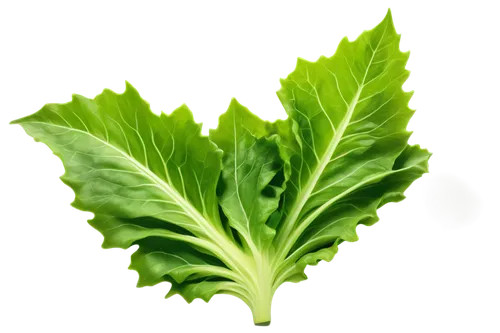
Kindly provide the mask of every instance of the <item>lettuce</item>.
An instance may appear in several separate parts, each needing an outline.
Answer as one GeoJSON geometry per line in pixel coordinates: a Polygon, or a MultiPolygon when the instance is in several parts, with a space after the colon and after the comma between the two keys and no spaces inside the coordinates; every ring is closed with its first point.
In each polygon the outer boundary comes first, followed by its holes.
{"type": "Polygon", "coordinates": [[[237,296],[251,308],[255,325],[269,325],[273,293],[286,281],[297,282],[306,279],[304,267],[334,258],[340,243],[357,241],[356,228],[358,224],[371,225],[378,221],[377,209],[389,202],[402,201],[406,187],[428,170],[429,151],[407,144],[410,133],[405,129],[413,113],[407,106],[412,93],[404,92],[402,86],[409,74],[405,67],[409,54],[399,51],[400,36],[396,33],[389,10],[384,20],[371,31],[364,31],[353,43],[343,38],[333,57],[321,57],[314,63],[299,58],[295,69],[281,84],[278,96],[290,118],[272,123],[261,120],[234,99],[208,137],[201,135],[201,124],[197,124],[187,106],[183,105],[169,115],[152,113],[148,104],[127,81],[123,95],[106,89],[92,100],[76,94],[67,104],[47,104],[36,113],[12,122],[21,125],[31,137],[48,145],[64,164],[65,172],[61,179],[76,192],[73,207],[96,214],[88,223],[104,235],[103,248],[124,248],[138,244],[138,249],[132,256],[130,268],[139,272],[138,287],[151,286],[167,280],[172,286],[167,298],[178,293],[189,302],[198,297],[208,302],[214,294],[223,293],[237,296]]]}

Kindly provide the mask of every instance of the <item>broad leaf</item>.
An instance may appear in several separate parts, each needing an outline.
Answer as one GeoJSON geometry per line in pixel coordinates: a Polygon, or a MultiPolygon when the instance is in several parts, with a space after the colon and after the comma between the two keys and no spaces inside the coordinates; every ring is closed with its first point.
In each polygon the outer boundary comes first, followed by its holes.
{"type": "Polygon", "coordinates": [[[126,93],[119,95],[107,89],[93,100],[75,94],[69,104],[48,104],[35,114],[13,122],[21,124],[28,134],[48,145],[63,162],[67,172],[60,178],[75,191],[76,197],[72,205],[79,209],[93,212],[97,215],[90,223],[105,235],[104,246],[126,248],[133,244],[141,245],[131,266],[139,272],[141,285],[145,283],[150,284],[160,279],[159,273],[171,275],[179,282],[191,274],[203,275],[234,276],[221,262],[234,267],[240,265],[226,253],[236,248],[223,233],[219,216],[216,188],[220,173],[222,152],[205,137],[201,137],[201,126],[195,123],[187,106],[178,107],[171,115],[156,115],[151,112],[148,105],[131,85],[127,84],[126,93]],[[204,263],[194,260],[202,251],[221,259],[204,263]],[[152,255],[144,254],[156,248],[151,242],[158,243],[160,238],[165,244],[152,255]]]}
{"type": "Polygon", "coordinates": [[[413,112],[407,106],[412,93],[406,93],[400,88],[410,73],[404,68],[409,54],[398,51],[400,37],[395,31],[390,13],[374,30],[364,32],[353,42],[343,39],[334,55],[330,58],[322,57],[315,63],[299,59],[295,71],[281,81],[282,87],[277,93],[292,121],[291,129],[299,152],[290,158],[292,173],[284,195],[285,204],[283,208],[284,220],[281,224],[275,243],[281,249],[280,260],[285,257],[303,230],[319,215],[356,188],[378,181],[392,168],[395,160],[406,146],[410,134],[405,128],[413,112]]]}
{"type": "Polygon", "coordinates": [[[63,161],[66,171],[61,179],[76,191],[74,206],[79,209],[126,218],[149,216],[168,221],[199,235],[206,234],[207,219],[216,227],[219,222],[215,189],[221,169],[221,151],[206,138],[200,136],[200,126],[194,122],[190,111],[184,105],[168,116],[164,114],[157,116],[150,111],[149,106],[131,86],[127,84],[127,89],[122,96],[107,90],[93,100],[74,94],[72,102],[65,104],[48,104],[37,113],[14,122],[22,125],[27,132],[37,140],[46,143],[63,161]]]}

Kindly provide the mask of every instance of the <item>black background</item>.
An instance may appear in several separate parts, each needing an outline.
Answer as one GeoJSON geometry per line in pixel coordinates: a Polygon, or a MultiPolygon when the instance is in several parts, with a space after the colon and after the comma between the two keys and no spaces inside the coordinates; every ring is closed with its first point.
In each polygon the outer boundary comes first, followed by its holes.
{"type": "MultiPolygon", "coordinates": [[[[43,96],[63,95],[63,87],[94,87],[96,80],[113,78],[116,88],[120,71],[134,72],[146,83],[145,94],[154,98],[155,104],[175,103],[175,96],[190,96],[214,119],[215,104],[221,104],[223,87],[239,87],[260,112],[271,111],[270,73],[287,71],[287,56],[293,55],[297,47],[304,47],[307,56],[312,47],[326,47],[337,31],[358,31],[361,23],[374,23],[376,7],[383,7],[383,1],[368,1],[364,4],[344,4],[336,2],[310,4],[311,13],[301,10],[305,3],[252,12],[230,7],[228,13],[202,20],[176,9],[153,18],[138,8],[127,8],[147,22],[136,26],[135,19],[124,17],[117,25],[103,23],[105,18],[97,15],[91,28],[87,29],[85,19],[73,20],[65,16],[37,23],[40,29],[46,29],[52,34],[50,38],[35,29],[29,38],[40,44],[25,65],[30,72],[28,93],[20,110],[7,111],[26,111],[43,96]],[[47,45],[52,37],[56,44],[47,45]]],[[[425,184],[417,187],[416,200],[409,201],[409,209],[390,209],[385,211],[385,233],[370,233],[369,249],[347,249],[345,255],[345,265],[337,265],[337,273],[313,274],[313,289],[286,289],[281,291],[281,331],[311,330],[354,329],[396,326],[403,332],[417,324],[447,327],[453,322],[482,325],[493,302],[496,261],[490,261],[495,241],[488,210],[484,208],[480,222],[456,233],[442,227],[426,211],[425,201],[430,179],[426,179],[425,184]]],[[[247,330],[247,313],[240,313],[237,305],[217,305],[217,313],[198,313],[198,306],[190,313],[183,313],[182,306],[160,306],[158,297],[135,297],[135,290],[127,288],[127,274],[119,272],[119,265],[127,262],[126,257],[95,257],[95,234],[79,232],[78,217],[63,217],[62,201],[71,198],[71,193],[55,193],[54,168],[56,162],[48,160],[46,154],[34,153],[12,129],[0,131],[3,142],[8,142],[6,159],[14,172],[7,176],[7,215],[10,223],[15,226],[13,256],[23,263],[16,274],[7,276],[6,280],[27,278],[28,288],[21,295],[24,311],[38,318],[36,322],[58,328],[78,327],[87,323],[94,329],[107,324],[121,330],[137,323],[145,329],[200,329],[236,331],[247,330]]],[[[433,162],[433,173],[437,176],[442,168],[455,168],[458,176],[471,176],[474,184],[479,184],[482,198],[488,199],[490,164],[478,162],[486,141],[484,119],[475,112],[484,108],[474,86],[465,88],[458,84],[475,69],[468,66],[466,43],[472,24],[455,25],[472,10],[466,7],[428,5],[424,2],[393,1],[393,7],[401,9],[401,21],[409,26],[409,47],[418,48],[417,87],[425,87],[425,97],[418,97],[417,102],[425,104],[425,120],[417,123],[418,135],[424,136],[427,143],[441,143],[441,160],[433,162]]]]}

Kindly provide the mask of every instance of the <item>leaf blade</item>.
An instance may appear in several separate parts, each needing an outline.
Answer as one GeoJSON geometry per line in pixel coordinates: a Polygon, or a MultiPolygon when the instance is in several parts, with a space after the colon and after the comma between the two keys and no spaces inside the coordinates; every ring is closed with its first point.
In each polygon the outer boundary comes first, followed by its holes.
{"type": "Polygon", "coordinates": [[[220,116],[218,128],[210,131],[210,139],[218,145],[224,152],[223,161],[222,180],[225,185],[225,189],[220,197],[220,204],[232,227],[237,230],[244,239],[246,244],[255,252],[260,248],[267,247],[274,235],[274,230],[265,224],[271,215],[277,208],[283,188],[270,183],[282,167],[279,148],[275,137],[268,138],[264,137],[269,134],[264,121],[254,115],[246,108],[233,99],[226,113],[220,116]]]}
{"type": "MultiPolygon", "coordinates": [[[[75,199],[72,205],[79,209],[93,212],[97,215],[89,223],[105,236],[103,247],[114,247],[127,248],[134,244],[141,244],[140,252],[151,246],[154,239],[161,239],[166,244],[184,244],[181,248],[221,259],[224,264],[216,263],[187,269],[180,266],[170,273],[180,282],[184,274],[221,274],[242,283],[244,279],[225,267],[229,267],[239,274],[243,264],[236,246],[225,237],[219,217],[216,188],[221,168],[221,151],[206,137],[201,136],[201,126],[195,123],[190,110],[184,104],[169,115],[155,115],[133,87],[127,83],[125,92],[120,95],[106,89],[92,100],[75,94],[71,102],[64,104],[47,104],[37,113],[11,122],[21,125],[29,135],[46,144],[64,162],[65,174],[60,178],[75,191],[75,199]],[[145,223],[145,219],[153,219],[154,223],[145,223]]],[[[146,263],[138,266],[140,279],[151,275],[152,267],[146,263]]],[[[164,260],[163,267],[176,264],[173,256],[168,260],[164,260]]],[[[174,256],[183,257],[175,247],[169,253],[174,256]]],[[[157,275],[154,282],[158,283],[161,279],[157,275]]]]}
{"type": "MultiPolygon", "coordinates": [[[[93,100],[76,95],[69,104],[49,104],[33,115],[13,122],[22,125],[29,134],[48,145],[64,161],[66,172],[61,179],[74,189],[77,195],[73,204],[76,208],[127,218],[132,218],[144,215],[154,215],[196,232],[209,220],[216,224],[218,220],[217,203],[215,195],[215,188],[220,168],[220,151],[205,138],[200,137],[200,126],[194,123],[190,111],[184,106],[174,111],[170,117],[162,114],[159,118],[149,110],[149,105],[141,99],[135,89],[128,84],[124,94],[119,95],[107,90],[93,100]],[[198,142],[206,151],[206,156],[209,160],[197,174],[192,171],[191,165],[181,171],[183,155],[188,158],[181,146],[176,153],[174,136],[161,135],[163,146],[170,149],[169,154],[154,156],[154,136],[159,140],[159,133],[175,129],[175,126],[181,127],[182,131],[177,130],[178,141],[186,142],[190,139],[183,132],[198,135],[198,142]],[[207,198],[202,198],[198,192],[187,193],[183,181],[183,174],[200,178],[210,175],[211,179],[204,184],[207,198]],[[177,172],[171,175],[158,167],[165,164],[164,155],[168,155],[168,163],[173,159],[171,169],[177,172]],[[137,126],[132,126],[130,121],[135,121],[137,126]],[[138,109],[142,111],[138,118],[138,109]],[[133,191],[126,190],[133,187],[133,191]],[[209,211],[205,212],[207,206],[209,211]]],[[[193,155],[198,158],[202,149],[191,149],[193,155]]]]}
{"type": "Polygon", "coordinates": [[[299,59],[296,69],[285,79],[281,80],[282,88],[278,91],[278,95],[293,123],[292,127],[299,152],[290,157],[292,172],[285,194],[288,204],[282,211],[286,217],[278,229],[275,245],[282,249],[280,259],[285,257],[296,239],[289,237],[311,212],[318,210],[318,214],[328,206],[329,198],[334,197],[351,187],[375,175],[390,171],[396,158],[404,149],[410,133],[404,128],[413,113],[407,106],[411,94],[403,92],[401,87],[409,72],[404,68],[409,54],[399,52],[399,35],[395,32],[390,12],[374,30],[364,32],[353,42],[343,39],[334,55],[330,58],[322,57],[314,63],[299,59]]]}

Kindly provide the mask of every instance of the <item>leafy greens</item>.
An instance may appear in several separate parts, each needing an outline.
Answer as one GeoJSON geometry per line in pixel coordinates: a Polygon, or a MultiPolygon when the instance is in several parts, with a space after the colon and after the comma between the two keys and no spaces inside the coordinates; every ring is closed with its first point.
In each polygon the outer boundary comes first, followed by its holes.
{"type": "Polygon", "coordinates": [[[233,99],[227,112],[220,117],[219,126],[206,137],[201,135],[201,124],[195,123],[191,112],[184,104],[170,114],[155,115],[129,82],[123,95],[106,90],[92,100],[76,94],[67,104],[48,104],[36,113],[12,122],[21,125],[30,136],[48,145],[63,162],[66,171],[60,179],[76,192],[73,207],[96,214],[89,223],[104,235],[103,248],[127,248],[135,244],[139,246],[132,258],[130,267],[139,273],[138,286],[151,286],[167,280],[172,286],[168,296],[179,294],[189,302],[198,297],[207,301],[215,294],[222,293],[238,296],[251,308],[255,325],[270,324],[271,301],[275,290],[286,281],[297,282],[306,279],[305,266],[332,259],[342,241],[357,241],[356,225],[371,225],[378,221],[376,210],[388,202],[401,201],[408,186],[428,170],[429,151],[407,144],[410,133],[405,129],[413,113],[407,106],[412,93],[404,92],[402,86],[409,74],[405,67],[409,54],[399,51],[400,36],[396,33],[389,10],[384,20],[372,30],[363,32],[353,43],[343,38],[333,57],[321,57],[314,63],[299,58],[295,69],[281,84],[278,96],[290,118],[272,123],[263,121],[233,99]]]}

